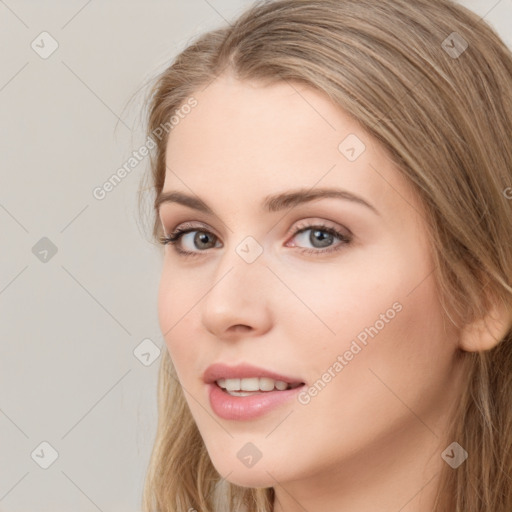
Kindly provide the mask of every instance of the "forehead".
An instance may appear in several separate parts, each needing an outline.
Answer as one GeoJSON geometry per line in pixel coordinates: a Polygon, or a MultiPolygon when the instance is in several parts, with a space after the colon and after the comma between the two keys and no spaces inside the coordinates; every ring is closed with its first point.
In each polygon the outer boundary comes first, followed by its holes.
{"type": "Polygon", "coordinates": [[[240,81],[230,75],[223,75],[203,89],[193,93],[198,103],[171,131],[167,143],[166,159],[167,169],[164,190],[181,189],[207,198],[213,192],[223,200],[232,200],[235,193],[247,202],[289,188],[325,186],[341,187],[364,196],[380,210],[403,207],[409,208],[416,201],[409,185],[396,169],[384,148],[362,128],[360,124],[321,92],[303,84],[288,82],[279,82],[269,85],[258,82],[240,81]]]}

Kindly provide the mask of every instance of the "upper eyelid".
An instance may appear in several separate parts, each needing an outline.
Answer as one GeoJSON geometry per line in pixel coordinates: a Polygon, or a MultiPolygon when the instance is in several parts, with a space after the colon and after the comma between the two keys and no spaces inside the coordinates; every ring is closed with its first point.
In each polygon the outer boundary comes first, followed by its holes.
{"type": "MultiPolygon", "coordinates": [[[[291,228],[287,230],[286,235],[289,236],[294,234],[298,231],[304,229],[310,229],[318,226],[332,229],[336,231],[341,231],[345,230],[349,232],[347,236],[353,236],[351,231],[347,228],[332,221],[322,220],[308,220],[314,218],[300,219],[294,223],[291,228]]],[[[204,231],[213,234],[218,238],[220,238],[215,232],[215,231],[206,224],[199,221],[186,221],[176,225],[169,233],[165,233],[166,236],[170,236],[177,231],[189,230],[189,231],[204,231]]]]}

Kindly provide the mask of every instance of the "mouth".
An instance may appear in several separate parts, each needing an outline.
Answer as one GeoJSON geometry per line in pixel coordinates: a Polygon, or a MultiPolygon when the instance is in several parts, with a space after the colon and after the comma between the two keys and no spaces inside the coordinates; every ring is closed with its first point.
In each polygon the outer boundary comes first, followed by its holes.
{"type": "Polygon", "coordinates": [[[211,365],[206,369],[203,375],[203,381],[207,384],[211,384],[215,383],[220,387],[229,391],[262,391],[283,390],[288,388],[288,386],[295,387],[305,382],[300,378],[293,377],[289,375],[281,374],[263,367],[259,367],[246,363],[241,363],[234,366],[219,362],[211,365]]]}
{"type": "Polygon", "coordinates": [[[207,393],[212,411],[220,418],[231,421],[246,421],[255,420],[280,407],[286,407],[306,384],[304,382],[276,379],[266,376],[250,377],[219,377],[206,384],[207,393]]]}
{"type": "Polygon", "coordinates": [[[273,392],[274,391],[284,391],[297,388],[304,385],[304,382],[295,382],[291,383],[267,377],[252,377],[248,378],[223,378],[215,380],[215,384],[224,392],[232,396],[248,396],[273,392]]]}

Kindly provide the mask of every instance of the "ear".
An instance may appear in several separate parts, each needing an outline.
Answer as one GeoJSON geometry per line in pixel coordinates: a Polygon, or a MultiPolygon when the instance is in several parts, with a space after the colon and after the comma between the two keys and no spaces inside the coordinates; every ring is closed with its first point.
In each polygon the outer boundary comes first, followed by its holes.
{"type": "Polygon", "coordinates": [[[478,318],[464,326],[461,331],[459,343],[461,349],[468,352],[485,351],[494,348],[505,336],[511,327],[512,320],[510,311],[504,302],[498,300],[494,302],[484,318],[478,318]]]}

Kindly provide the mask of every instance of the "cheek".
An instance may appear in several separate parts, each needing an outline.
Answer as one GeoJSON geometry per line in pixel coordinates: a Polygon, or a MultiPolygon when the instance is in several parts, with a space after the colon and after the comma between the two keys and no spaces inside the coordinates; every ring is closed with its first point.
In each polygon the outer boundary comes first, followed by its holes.
{"type": "Polygon", "coordinates": [[[173,333],[186,318],[187,313],[198,300],[195,296],[194,287],[191,283],[191,279],[190,272],[180,272],[172,265],[170,261],[165,261],[163,265],[158,292],[158,315],[161,331],[167,339],[166,333],[173,333]]]}
{"type": "Polygon", "coordinates": [[[404,402],[419,415],[434,408],[451,374],[452,357],[456,343],[444,329],[442,312],[437,295],[432,275],[413,291],[408,280],[395,289],[392,298],[385,293],[365,304],[364,313],[354,311],[353,318],[355,323],[350,325],[330,359],[334,361],[338,354],[347,354],[350,359],[343,368],[337,383],[339,391],[359,398],[357,403],[346,400],[352,408],[350,417],[365,417],[365,408],[359,409],[358,403],[371,405],[372,417],[379,417],[391,422],[402,416],[404,402]],[[390,308],[394,298],[396,307],[390,308]]]}
{"type": "Polygon", "coordinates": [[[194,356],[186,348],[192,346],[194,328],[191,322],[193,316],[189,311],[197,301],[194,297],[191,289],[178,273],[170,271],[170,265],[164,265],[160,281],[158,293],[158,318],[161,332],[178,374],[180,374],[180,369],[189,367],[187,358],[194,356]]]}
{"type": "Polygon", "coordinates": [[[172,317],[175,306],[173,299],[173,292],[176,288],[170,283],[164,267],[161,275],[158,292],[158,317],[162,334],[165,334],[172,325],[172,317]]]}
{"type": "Polygon", "coordinates": [[[403,252],[381,250],[377,255],[359,254],[344,259],[344,264],[338,268],[322,268],[308,279],[297,280],[296,294],[300,297],[306,297],[309,309],[316,314],[317,318],[310,314],[301,315],[296,328],[303,340],[301,358],[309,362],[308,374],[316,379],[333,366],[339,355],[344,356],[343,380],[349,378],[345,385],[354,386],[354,392],[365,387],[372,378],[369,367],[382,370],[385,376],[393,382],[401,375],[396,384],[407,394],[407,386],[415,381],[420,388],[422,379],[428,374],[433,381],[443,378],[442,361],[432,370],[435,361],[441,359],[448,364],[454,342],[444,331],[442,312],[429,259],[413,246],[411,250],[405,246],[403,252]]]}
{"type": "Polygon", "coordinates": [[[351,317],[344,305],[345,322],[338,321],[337,327],[340,334],[323,343],[321,349],[302,355],[312,372],[308,374],[313,389],[310,396],[303,396],[303,403],[310,402],[297,410],[320,424],[324,436],[322,440],[313,437],[307,441],[312,445],[309,454],[312,458],[321,453],[325,460],[334,460],[341,454],[359,447],[368,446],[389,436],[408,425],[423,427],[415,418],[433,418],[437,413],[451,377],[451,344],[444,331],[432,278],[431,276],[411,294],[407,286],[396,290],[401,307],[393,310],[394,314],[388,314],[388,322],[378,323],[379,317],[392,304],[386,294],[354,310],[351,317]],[[356,336],[361,333],[366,333],[366,344],[360,342],[356,336]]]}
{"type": "Polygon", "coordinates": [[[316,339],[324,340],[323,346],[328,347],[331,342],[340,347],[345,341],[349,343],[352,338],[380,319],[380,315],[388,312],[388,316],[395,317],[394,304],[402,299],[410,289],[404,281],[404,276],[391,265],[397,266],[396,261],[386,261],[382,256],[376,257],[362,251],[357,253],[353,253],[344,257],[341,264],[318,266],[312,270],[287,273],[286,279],[293,284],[294,295],[286,302],[290,315],[299,313],[300,330],[306,329],[311,333],[316,331],[316,339]]]}

